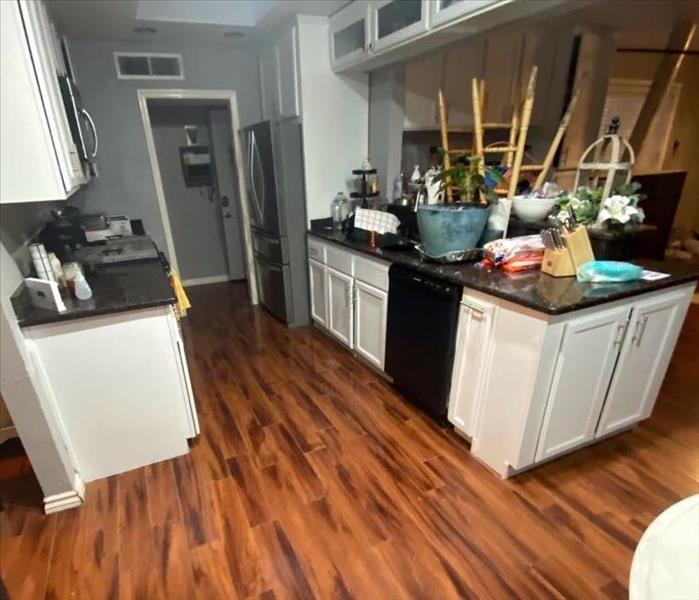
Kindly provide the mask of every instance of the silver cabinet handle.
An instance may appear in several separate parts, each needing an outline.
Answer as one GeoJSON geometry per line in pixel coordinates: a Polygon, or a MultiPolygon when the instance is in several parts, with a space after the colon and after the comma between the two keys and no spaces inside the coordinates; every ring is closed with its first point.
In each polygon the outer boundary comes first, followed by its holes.
{"type": "Polygon", "coordinates": [[[639,347],[644,336],[646,329],[647,323],[649,318],[648,314],[644,314],[640,322],[640,330],[636,338],[636,346],[639,347]]]}
{"type": "Polygon", "coordinates": [[[90,126],[92,133],[94,142],[94,146],[92,151],[90,155],[92,159],[96,158],[99,146],[98,134],[93,120],[90,114],[86,109],[82,108],[81,113],[85,118],[90,126]]]}

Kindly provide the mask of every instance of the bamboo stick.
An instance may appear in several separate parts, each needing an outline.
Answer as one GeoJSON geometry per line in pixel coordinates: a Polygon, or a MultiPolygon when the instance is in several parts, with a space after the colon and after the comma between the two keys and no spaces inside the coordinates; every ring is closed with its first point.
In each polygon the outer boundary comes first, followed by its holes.
{"type": "Polygon", "coordinates": [[[542,169],[537,178],[534,185],[534,189],[540,189],[543,185],[551,166],[556,153],[571,119],[574,110],[577,104],[582,86],[588,76],[585,71],[581,76],[574,90],[571,98],[554,137],[549,148],[541,167],[542,169]]]}
{"type": "MultiPolygon", "coordinates": [[[[448,139],[448,131],[445,100],[441,87],[438,92],[438,108],[442,147],[444,152],[443,157],[443,167],[446,172],[451,168],[451,163],[448,139]]],[[[445,196],[448,203],[451,203],[452,199],[451,180],[447,174],[444,181],[445,185],[445,196]]]]}
{"type": "Polygon", "coordinates": [[[474,143],[475,155],[480,158],[478,168],[480,173],[484,175],[484,158],[482,116],[482,101],[480,95],[481,89],[484,89],[484,83],[482,80],[483,85],[479,85],[478,79],[472,78],[472,98],[474,117],[474,143]]]}
{"type": "Polygon", "coordinates": [[[515,196],[517,184],[524,155],[525,145],[529,125],[531,117],[535,94],[538,70],[538,66],[533,66],[530,74],[523,106],[517,148],[512,168],[509,190],[509,197],[515,196]]]}

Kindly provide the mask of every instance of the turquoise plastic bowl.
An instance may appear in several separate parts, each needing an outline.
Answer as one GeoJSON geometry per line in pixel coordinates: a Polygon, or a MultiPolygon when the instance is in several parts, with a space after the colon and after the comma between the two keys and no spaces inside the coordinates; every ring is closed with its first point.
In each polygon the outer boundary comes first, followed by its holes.
{"type": "Polygon", "coordinates": [[[423,249],[429,256],[438,257],[450,252],[467,250],[475,248],[483,233],[489,216],[489,207],[465,204],[435,204],[418,206],[417,219],[423,249]]]}

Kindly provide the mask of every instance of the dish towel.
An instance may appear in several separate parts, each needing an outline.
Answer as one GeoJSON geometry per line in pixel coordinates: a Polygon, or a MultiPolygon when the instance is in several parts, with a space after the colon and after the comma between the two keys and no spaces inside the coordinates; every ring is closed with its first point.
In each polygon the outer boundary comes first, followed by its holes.
{"type": "Polygon", "coordinates": [[[357,208],[355,212],[355,218],[354,227],[377,232],[381,234],[388,232],[396,234],[400,221],[394,214],[386,212],[368,209],[357,208]]]}
{"type": "Polygon", "coordinates": [[[191,308],[191,304],[182,285],[181,281],[177,273],[173,270],[170,271],[170,282],[178,302],[175,304],[175,313],[177,318],[179,319],[186,316],[187,310],[191,308]]]}

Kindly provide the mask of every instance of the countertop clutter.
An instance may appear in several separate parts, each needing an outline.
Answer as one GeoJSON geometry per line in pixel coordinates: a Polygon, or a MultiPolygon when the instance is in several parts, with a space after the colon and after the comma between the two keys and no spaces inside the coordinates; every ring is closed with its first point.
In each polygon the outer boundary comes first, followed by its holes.
{"type": "Polygon", "coordinates": [[[90,300],[82,301],[75,299],[71,294],[64,292],[63,297],[67,310],[63,312],[50,311],[33,305],[23,285],[16,292],[12,299],[13,306],[20,327],[29,327],[37,325],[71,320],[172,304],[177,302],[163,264],[159,258],[126,263],[103,265],[86,271],[86,277],[93,292],[93,296],[90,300]]]}
{"type": "Polygon", "coordinates": [[[394,251],[371,247],[366,240],[366,232],[358,230],[350,234],[336,232],[327,226],[327,220],[311,221],[310,234],[365,254],[397,264],[411,267],[425,274],[467,287],[549,315],[558,315],[694,281],[699,280],[699,267],[686,262],[642,260],[634,261],[650,270],[668,273],[668,277],[651,281],[644,280],[632,282],[603,285],[578,282],[575,278],[554,278],[535,270],[512,274],[508,274],[497,270],[489,271],[478,267],[473,263],[446,265],[424,261],[417,251],[394,251]]]}

